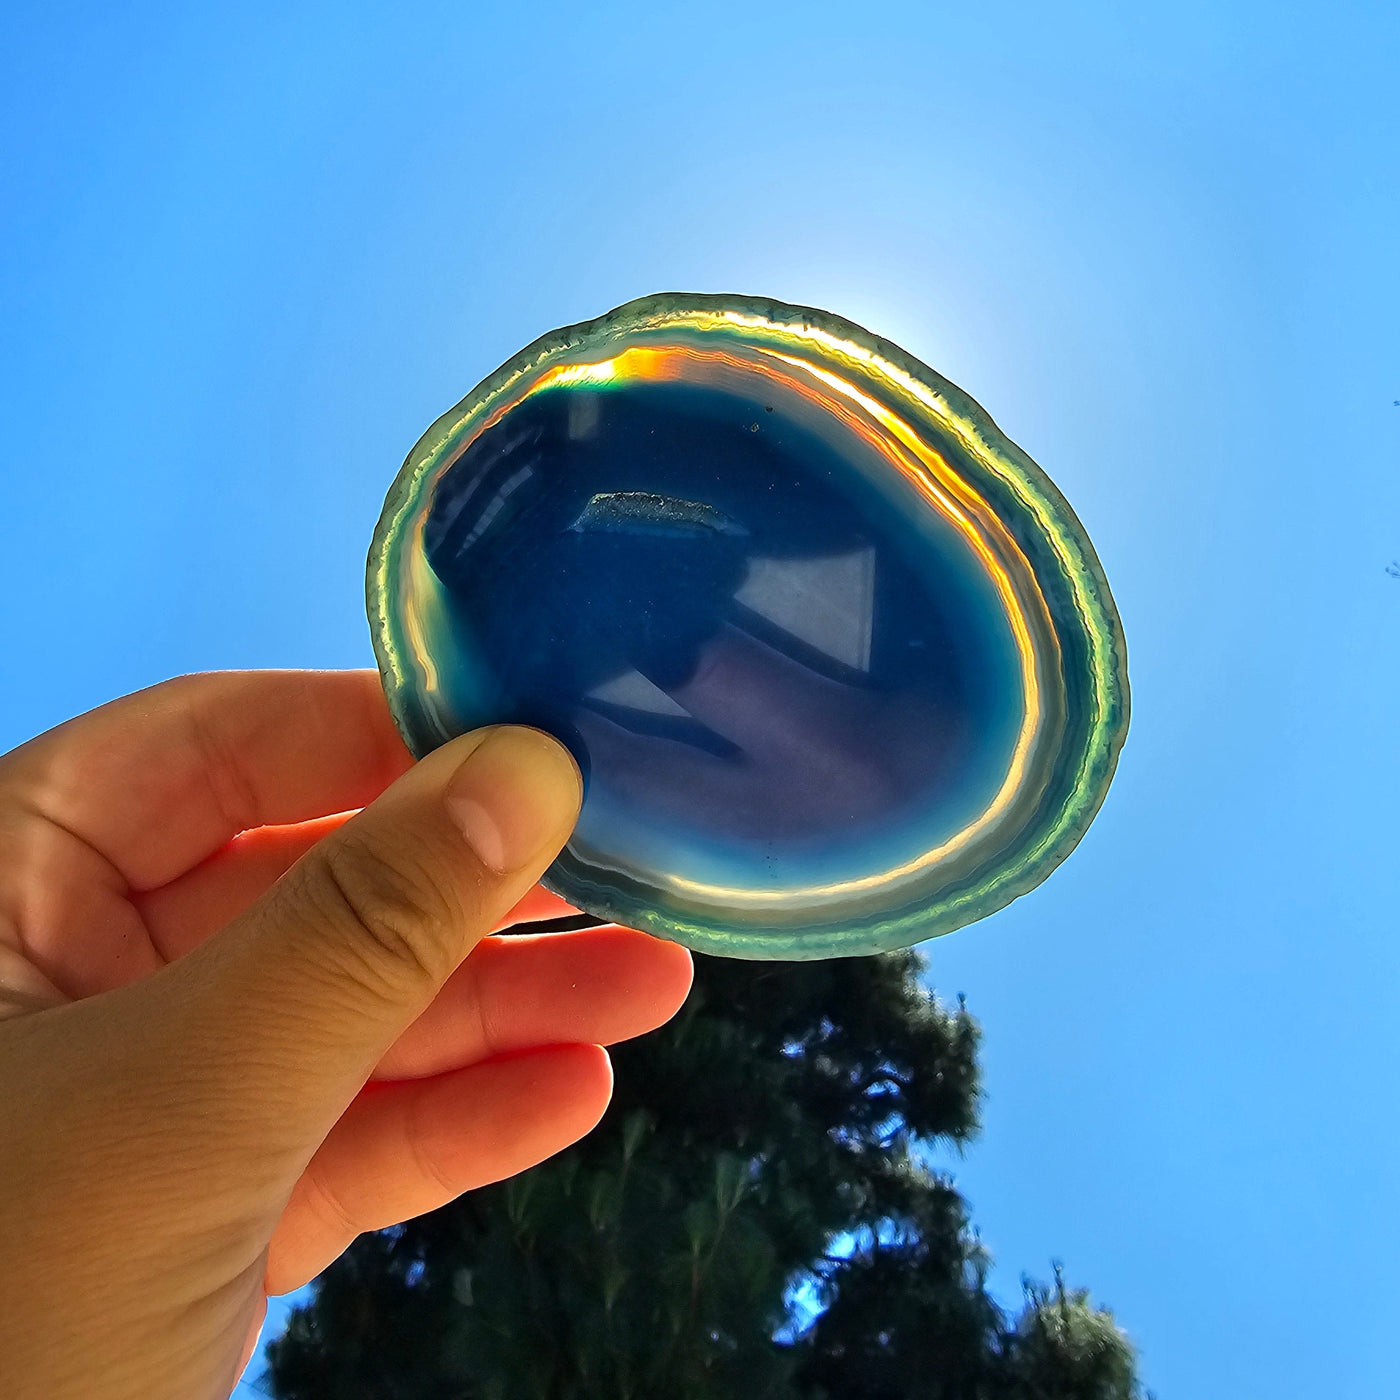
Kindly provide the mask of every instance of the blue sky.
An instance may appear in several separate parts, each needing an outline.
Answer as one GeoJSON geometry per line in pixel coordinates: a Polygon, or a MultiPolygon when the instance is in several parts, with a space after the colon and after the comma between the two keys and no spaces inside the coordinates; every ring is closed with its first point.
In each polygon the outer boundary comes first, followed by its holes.
{"type": "Polygon", "coordinates": [[[965,994],[985,1029],[985,1133],[956,1169],[1010,1301],[1022,1269],[1046,1277],[1053,1259],[1116,1311],[1160,1396],[1359,1400],[1393,1387],[1400,1029],[1399,729],[1400,585],[1384,568],[1400,555],[1400,11],[1393,6],[1199,3],[1124,5],[738,4],[356,5],[9,4],[0,18],[0,469],[6,530],[0,749],[118,694],[189,669],[372,664],[362,598],[363,558],[385,489],[424,427],[537,334],[656,290],[744,291],[832,309],[893,339],[965,388],[1051,473],[1087,525],[1113,584],[1129,642],[1134,725],[1109,802],[1079,850],[1037,893],[929,947],[938,988],[965,994]]]}

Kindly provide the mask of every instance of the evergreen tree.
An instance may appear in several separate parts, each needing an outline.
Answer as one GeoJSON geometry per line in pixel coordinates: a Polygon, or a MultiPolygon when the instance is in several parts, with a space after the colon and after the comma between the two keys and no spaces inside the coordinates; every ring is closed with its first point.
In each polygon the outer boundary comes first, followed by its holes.
{"type": "Polygon", "coordinates": [[[270,1391],[281,1400],[1137,1400],[1134,1352],[1108,1312],[1094,1309],[1085,1292],[1026,1283],[1021,1315],[1012,1320],[985,1290],[988,1259],[970,1228],[963,1199],[927,1158],[935,1143],[961,1148],[976,1131],[978,1028],[963,1004],[948,1009],[919,985],[920,955],[909,953],[791,965],[696,957],[695,989],[681,1013],[664,1029],[615,1049],[616,1093],[604,1122],[580,1144],[534,1169],[388,1231],[363,1237],[319,1279],[315,1298],[268,1349],[270,1391]]]}

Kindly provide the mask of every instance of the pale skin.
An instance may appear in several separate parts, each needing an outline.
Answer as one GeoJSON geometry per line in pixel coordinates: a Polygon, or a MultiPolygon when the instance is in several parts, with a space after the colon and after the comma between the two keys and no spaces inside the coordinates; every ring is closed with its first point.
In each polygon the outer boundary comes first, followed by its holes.
{"type": "Polygon", "coordinates": [[[561,746],[532,730],[496,729],[461,737],[414,765],[393,728],[374,672],[264,672],[188,676],[105,705],[0,757],[0,1395],[15,1400],[224,1400],[252,1353],[269,1297],[301,1286],[339,1256],[359,1233],[401,1222],[539,1162],[588,1133],[607,1107],[613,1081],[605,1046],[657,1027],[677,1010],[690,988],[691,960],[683,948],[617,927],[523,937],[492,936],[513,922],[575,912],[536,883],[571,832],[581,795],[577,770],[561,746]]]}

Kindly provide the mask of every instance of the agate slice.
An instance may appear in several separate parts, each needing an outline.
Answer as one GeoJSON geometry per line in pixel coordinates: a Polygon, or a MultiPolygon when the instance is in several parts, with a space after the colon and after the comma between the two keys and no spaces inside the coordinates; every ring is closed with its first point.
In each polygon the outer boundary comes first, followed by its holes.
{"type": "Polygon", "coordinates": [[[566,742],[585,775],[585,800],[574,836],[543,882],[582,910],[710,952],[746,958],[819,958],[900,948],[983,918],[1041,882],[1078,842],[1103,800],[1128,723],[1123,635],[1104,575],[1083,528],[1051,482],[966,394],[891,343],[826,312],[746,297],[661,294],[542,337],[490,376],[424,434],[391,488],[369,553],[368,602],[375,651],[394,718],[415,756],[482,724],[533,724],[566,742]]]}

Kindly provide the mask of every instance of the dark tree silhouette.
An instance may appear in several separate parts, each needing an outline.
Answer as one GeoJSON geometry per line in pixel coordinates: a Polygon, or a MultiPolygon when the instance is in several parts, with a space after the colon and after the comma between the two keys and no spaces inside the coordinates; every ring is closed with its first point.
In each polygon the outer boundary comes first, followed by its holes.
{"type": "Polygon", "coordinates": [[[964,1146],[976,1131],[978,1028],[963,1004],[949,1009],[919,985],[920,957],[912,953],[802,964],[753,963],[696,956],[696,986],[681,1014],[659,1032],[615,1049],[616,1095],[603,1124],[578,1146],[533,1170],[394,1229],[363,1237],[319,1279],[315,1298],[268,1349],[270,1392],[282,1400],[1136,1400],[1134,1351],[1108,1312],[1094,1308],[1085,1292],[1027,1282],[1019,1316],[1005,1313],[984,1286],[989,1263],[949,1177],[929,1164],[931,1149],[964,1146]]]}

